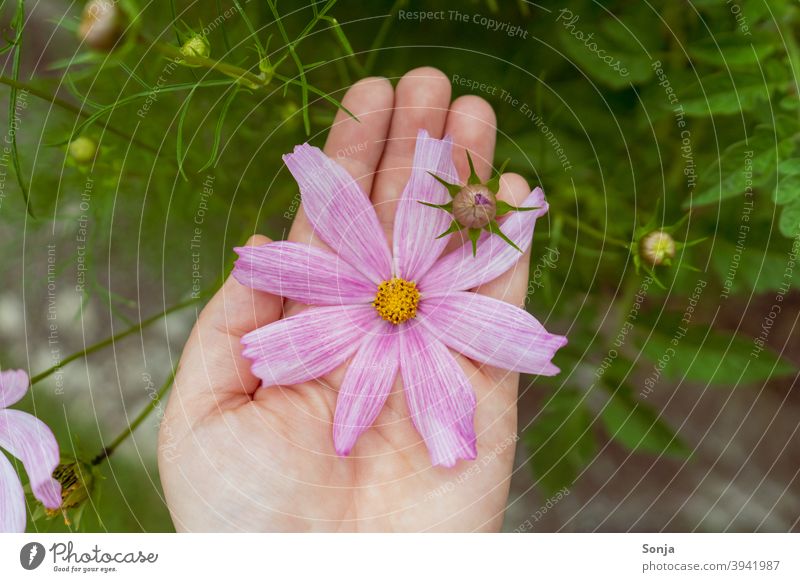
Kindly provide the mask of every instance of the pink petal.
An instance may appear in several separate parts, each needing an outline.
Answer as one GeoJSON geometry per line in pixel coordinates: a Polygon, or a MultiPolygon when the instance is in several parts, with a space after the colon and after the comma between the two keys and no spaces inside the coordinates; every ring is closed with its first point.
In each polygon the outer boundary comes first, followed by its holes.
{"type": "Polygon", "coordinates": [[[253,361],[252,372],[263,381],[265,386],[293,384],[317,378],[332,370],[345,361],[376,328],[380,319],[372,305],[360,306],[344,306],[311,308],[295,315],[252,331],[241,338],[244,347],[243,355],[253,361]]]}
{"type": "MultiPolygon", "coordinates": [[[[439,260],[419,282],[419,287],[423,293],[433,294],[472,289],[495,279],[513,267],[522,255],[498,236],[484,233],[478,244],[477,256],[473,256],[471,243],[468,242],[439,260]]],[[[530,247],[536,219],[546,213],[548,208],[542,189],[537,187],[526,199],[521,206],[539,208],[533,211],[512,212],[502,221],[501,230],[524,252],[530,247]]]]}
{"type": "Polygon", "coordinates": [[[26,525],[26,508],[23,488],[16,472],[11,464],[4,455],[0,453],[0,533],[24,533],[26,525]]]}
{"type": "Polygon", "coordinates": [[[449,202],[450,198],[446,188],[434,179],[429,173],[430,172],[451,183],[458,183],[458,175],[452,160],[452,138],[448,136],[441,140],[431,138],[424,129],[420,129],[417,138],[411,174],[398,205],[394,223],[393,238],[394,257],[399,276],[408,280],[417,280],[428,271],[442,253],[450,237],[435,238],[449,227],[452,219],[448,212],[423,205],[420,201],[441,204],[449,202]]]}
{"type": "Polygon", "coordinates": [[[29,379],[27,373],[22,370],[8,370],[0,372],[0,409],[8,407],[16,403],[24,397],[27,392],[29,384],[29,379]]]}
{"type": "Polygon", "coordinates": [[[471,292],[457,292],[426,299],[419,305],[419,320],[429,329],[431,334],[455,351],[477,361],[506,370],[550,376],[557,374],[559,370],[551,361],[556,351],[567,343],[566,337],[548,333],[542,325],[528,312],[502,301],[471,292]]]}
{"type": "Polygon", "coordinates": [[[391,278],[391,258],[387,242],[374,209],[367,196],[345,169],[329,158],[318,148],[304,144],[295,147],[294,152],[282,157],[300,187],[303,207],[314,229],[315,234],[351,265],[363,273],[375,284],[391,278]]]}
{"type": "Polygon", "coordinates": [[[239,247],[235,249],[239,256],[233,272],[234,277],[242,284],[253,288],[310,305],[342,305],[360,303],[370,303],[375,298],[376,286],[360,273],[329,251],[309,245],[289,242],[276,242],[258,246],[239,247]]]}
{"type": "Polygon", "coordinates": [[[339,392],[335,411],[333,432],[335,448],[338,454],[344,456],[348,455],[359,436],[371,426],[382,409],[394,383],[399,366],[399,348],[397,327],[387,322],[382,322],[379,334],[364,341],[349,365],[339,392]]]}
{"type": "Polygon", "coordinates": [[[58,444],[50,428],[37,418],[32,415],[22,411],[6,409],[0,411],[0,447],[6,450],[12,455],[22,461],[28,476],[33,494],[48,508],[55,509],[61,505],[61,486],[51,475],[59,463],[60,457],[58,444]]]}
{"type": "Polygon", "coordinates": [[[452,468],[459,459],[475,459],[477,455],[474,422],[476,400],[470,381],[447,348],[421,326],[412,324],[403,326],[400,336],[400,348],[401,368],[407,402],[414,425],[425,441],[433,464],[452,468]]]}

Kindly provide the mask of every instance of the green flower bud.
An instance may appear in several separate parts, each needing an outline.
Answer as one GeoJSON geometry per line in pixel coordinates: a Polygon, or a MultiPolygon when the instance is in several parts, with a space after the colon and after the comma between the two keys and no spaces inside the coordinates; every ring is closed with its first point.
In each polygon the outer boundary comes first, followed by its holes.
{"type": "Polygon", "coordinates": [[[108,52],[114,48],[123,36],[127,20],[125,14],[115,1],[109,0],[90,0],[84,9],[78,32],[78,38],[95,51],[108,52]]]}
{"type": "MultiPolygon", "coordinates": [[[[180,51],[184,56],[191,57],[208,58],[210,54],[210,45],[206,37],[200,34],[195,34],[190,38],[180,47],[180,51]]],[[[200,65],[181,63],[187,66],[195,67],[200,65]]]]}
{"type": "Polygon", "coordinates": [[[452,203],[453,216],[458,223],[464,227],[471,228],[483,228],[490,224],[496,217],[497,207],[495,196],[488,187],[482,184],[469,184],[460,190],[455,196],[452,203]]]}
{"type": "Polygon", "coordinates": [[[97,145],[93,140],[87,137],[81,136],[76,139],[69,144],[68,149],[69,154],[73,159],[76,162],[80,164],[88,164],[95,158],[97,151],[97,145]]]}
{"type": "Polygon", "coordinates": [[[676,244],[674,239],[666,232],[659,230],[650,232],[641,239],[640,244],[640,257],[647,263],[653,266],[658,266],[664,264],[670,264],[672,258],[674,258],[676,251],[676,244]]]}

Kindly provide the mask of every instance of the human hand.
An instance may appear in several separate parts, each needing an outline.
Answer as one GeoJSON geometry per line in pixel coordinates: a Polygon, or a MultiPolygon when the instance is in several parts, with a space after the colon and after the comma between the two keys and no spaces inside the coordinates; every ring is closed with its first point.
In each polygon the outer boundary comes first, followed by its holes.
{"type": "MultiPolygon", "coordinates": [[[[500,528],[507,499],[515,447],[518,375],[484,366],[454,353],[472,384],[478,401],[475,417],[477,460],[461,462],[451,469],[432,466],[426,445],[413,427],[403,394],[400,376],[373,426],[362,434],[349,457],[336,456],[331,435],[337,393],[346,365],[320,379],[293,386],[263,387],[250,370],[251,362],[243,357],[240,339],[247,333],[306,307],[247,287],[230,278],[202,312],[184,350],[160,435],[159,464],[166,499],[178,531],[492,531],[500,528]]],[[[340,110],[326,142],[325,153],[343,166],[369,195],[389,240],[397,201],[409,177],[418,129],[426,129],[432,137],[453,136],[455,164],[463,183],[469,173],[465,149],[471,153],[478,174],[484,181],[490,176],[496,136],[495,115],[489,103],[473,95],[451,101],[449,79],[434,68],[419,68],[403,76],[395,91],[386,79],[369,78],[354,84],[342,101],[361,121],[357,122],[340,110]]],[[[527,252],[510,271],[476,291],[519,306],[524,302],[528,278],[527,252]]],[[[503,174],[498,197],[519,206],[530,191],[524,179],[514,174],[503,174]]],[[[288,240],[308,243],[314,239],[312,227],[300,209],[288,240]]],[[[247,244],[260,245],[269,240],[256,235],[247,244]]]]}

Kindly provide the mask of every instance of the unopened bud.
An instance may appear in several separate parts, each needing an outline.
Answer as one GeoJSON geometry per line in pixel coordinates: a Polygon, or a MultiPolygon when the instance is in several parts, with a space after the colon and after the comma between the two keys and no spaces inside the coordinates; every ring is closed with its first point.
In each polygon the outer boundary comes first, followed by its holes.
{"type": "Polygon", "coordinates": [[[94,159],[97,152],[97,144],[90,138],[81,136],[69,143],[68,150],[69,154],[76,163],[85,164],[89,163],[94,159]]]}
{"type": "Polygon", "coordinates": [[[640,255],[646,262],[653,266],[658,266],[667,263],[675,256],[676,250],[676,244],[674,240],[668,233],[659,230],[651,232],[642,238],[640,242],[640,255]]]}
{"type": "Polygon", "coordinates": [[[464,186],[453,199],[453,216],[460,225],[469,228],[483,228],[493,221],[496,215],[497,208],[495,196],[485,185],[477,184],[464,186]]]}
{"type": "MultiPolygon", "coordinates": [[[[187,40],[180,48],[180,53],[187,57],[208,58],[210,54],[210,44],[204,35],[196,34],[187,40]]],[[[200,66],[198,65],[184,63],[188,66],[200,66]]]]}
{"type": "Polygon", "coordinates": [[[112,50],[122,37],[125,29],[126,19],[124,12],[114,0],[91,0],[84,8],[78,32],[78,38],[91,48],[97,51],[107,52],[112,50]]]}

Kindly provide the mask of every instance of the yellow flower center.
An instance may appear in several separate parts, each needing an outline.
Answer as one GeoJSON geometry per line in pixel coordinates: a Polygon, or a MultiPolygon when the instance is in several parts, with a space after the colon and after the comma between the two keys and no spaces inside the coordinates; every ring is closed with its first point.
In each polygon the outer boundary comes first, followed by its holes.
{"type": "Polygon", "coordinates": [[[381,282],[378,288],[375,299],[372,304],[383,319],[396,325],[404,322],[416,316],[420,295],[415,283],[406,281],[400,278],[394,278],[381,282]]]}

